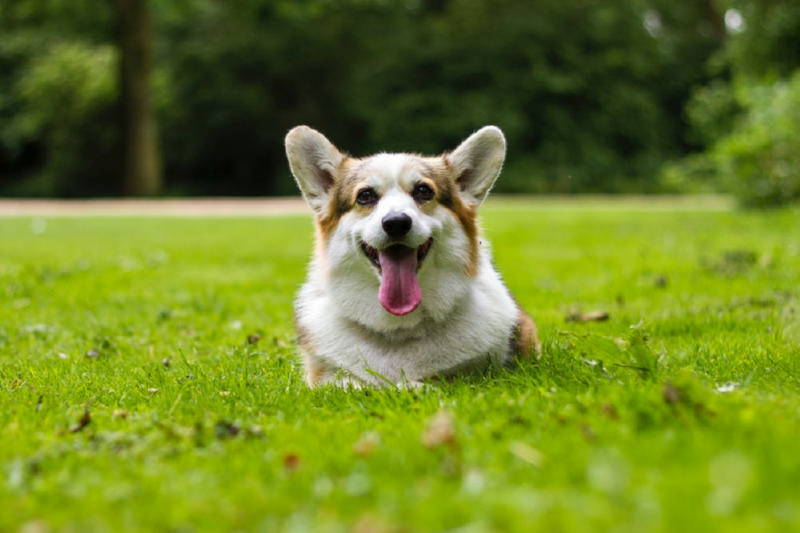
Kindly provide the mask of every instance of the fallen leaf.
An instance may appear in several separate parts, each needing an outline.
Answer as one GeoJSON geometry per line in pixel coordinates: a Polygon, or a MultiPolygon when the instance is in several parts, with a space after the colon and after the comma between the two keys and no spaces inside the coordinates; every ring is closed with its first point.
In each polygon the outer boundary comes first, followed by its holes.
{"type": "Polygon", "coordinates": [[[612,420],[618,420],[619,416],[618,412],[615,406],[606,402],[601,408],[602,413],[608,418],[612,420]]]}
{"type": "Polygon", "coordinates": [[[734,277],[746,273],[758,264],[758,254],[752,250],[742,249],[732,249],[723,251],[716,260],[704,260],[705,267],[712,272],[719,275],[727,277],[734,277]]]}
{"type": "Polygon", "coordinates": [[[280,348],[286,348],[290,346],[283,340],[277,337],[273,337],[272,341],[274,346],[280,348]]]}
{"type": "Polygon", "coordinates": [[[17,531],[20,533],[48,533],[51,531],[47,524],[44,520],[32,520],[21,525],[17,531]]]}
{"type": "Polygon", "coordinates": [[[716,392],[721,393],[727,393],[732,392],[739,388],[740,384],[737,382],[728,382],[719,385],[715,388],[716,392]]]}
{"type": "Polygon", "coordinates": [[[445,410],[441,410],[431,418],[425,431],[422,437],[422,441],[425,446],[429,448],[435,448],[443,445],[456,446],[455,424],[452,414],[445,410]]]}
{"type": "Polygon", "coordinates": [[[79,420],[76,425],[72,426],[69,430],[70,433],[77,433],[81,431],[91,423],[91,416],[88,410],[85,410],[83,414],[79,420]]]}
{"type": "Polygon", "coordinates": [[[215,435],[217,439],[224,439],[231,438],[236,436],[240,433],[241,429],[236,423],[220,420],[215,425],[215,435]]]}
{"type": "Polygon", "coordinates": [[[682,394],[672,383],[668,381],[665,385],[662,392],[664,400],[667,404],[674,405],[680,403],[682,399],[682,394]]]}
{"type": "Polygon", "coordinates": [[[112,414],[112,418],[125,420],[126,419],[127,419],[129,413],[125,410],[117,409],[118,410],[114,410],[112,414]]]}
{"type": "Polygon", "coordinates": [[[251,437],[259,438],[263,438],[264,436],[264,432],[262,427],[258,425],[254,425],[247,429],[247,435],[251,437]]]}
{"type": "Polygon", "coordinates": [[[380,434],[373,431],[363,432],[353,446],[353,450],[358,456],[365,457],[371,455],[380,444],[380,434]]]}
{"type": "Polygon", "coordinates": [[[352,533],[386,533],[394,530],[386,523],[385,519],[380,516],[368,514],[360,516],[353,526],[352,533]]]}
{"type": "Polygon", "coordinates": [[[283,457],[283,466],[285,471],[289,473],[293,473],[299,469],[301,465],[300,459],[298,455],[293,453],[289,453],[283,457]]]}
{"type": "Polygon", "coordinates": [[[512,441],[509,446],[509,452],[516,457],[521,460],[537,467],[541,466],[543,459],[543,454],[537,449],[521,441],[512,441]]]}
{"type": "Polygon", "coordinates": [[[600,310],[584,313],[576,310],[571,312],[565,319],[569,322],[575,322],[579,323],[608,321],[610,317],[610,313],[600,310]]]}

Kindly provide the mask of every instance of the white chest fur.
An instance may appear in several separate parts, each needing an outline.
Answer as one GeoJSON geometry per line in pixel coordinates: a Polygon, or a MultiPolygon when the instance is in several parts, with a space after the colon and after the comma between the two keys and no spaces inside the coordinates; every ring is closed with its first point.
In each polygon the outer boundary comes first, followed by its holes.
{"type": "MultiPolygon", "coordinates": [[[[317,382],[345,381],[351,380],[380,385],[385,383],[414,382],[437,376],[445,376],[464,371],[483,368],[492,363],[502,364],[508,360],[511,335],[517,318],[518,308],[484,253],[476,277],[463,276],[460,284],[449,283],[452,294],[439,294],[430,290],[418,309],[405,317],[393,317],[378,304],[374,290],[363,289],[346,302],[336,296],[336,282],[312,270],[308,280],[299,293],[296,308],[297,326],[308,335],[307,344],[314,349],[306,352],[307,363],[323,370],[317,382]]],[[[424,291],[427,277],[420,273],[424,291]]]]}

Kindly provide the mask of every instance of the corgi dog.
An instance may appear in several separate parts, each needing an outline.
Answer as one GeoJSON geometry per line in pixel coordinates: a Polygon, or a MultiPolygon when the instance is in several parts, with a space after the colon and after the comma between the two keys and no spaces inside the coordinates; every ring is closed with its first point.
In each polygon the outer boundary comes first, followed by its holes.
{"type": "Polygon", "coordinates": [[[358,159],[339,151],[324,135],[306,126],[296,126],[286,135],[285,146],[291,171],[305,199],[315,215],[316,245],[307,278],[296,299],[295,320],[308,383],[311,387],[323,384],[353,385],[420,384],[429,379],[444,378],[461,373],[540,354],[540,346],[534,321],[520,308],[494,268],[487,243],[481,239],[476,213],[500,173],[506,150],[505,137],[498,127],[486,126],[469,137],[454,150],[437,158],[405,153],[382,153],[358,159]]]}

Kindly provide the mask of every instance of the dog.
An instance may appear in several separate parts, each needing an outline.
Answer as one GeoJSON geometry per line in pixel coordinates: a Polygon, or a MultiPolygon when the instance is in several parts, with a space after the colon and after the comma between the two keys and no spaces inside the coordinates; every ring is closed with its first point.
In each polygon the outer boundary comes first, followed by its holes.
{"type": "Polygon", "coordinates": [[[296,126],[286,135],[285,146],[290,169],[306,201],[315,214],[316,243],[307,278],[295,302],[295,321],[308,385],[379,386],[390,384],[419,384],[520,359],[537,357],[541,352],[535,323],[517,303],[495,270],[487,243],[481,239],[476,212],[500,174],[506,151],[505,137],[498,127],[486,126],[468,137],[454,150],[437,158],[405,153],[382,153],[358,159],[339,151],[324,135],[307,126],[296,126]]]}

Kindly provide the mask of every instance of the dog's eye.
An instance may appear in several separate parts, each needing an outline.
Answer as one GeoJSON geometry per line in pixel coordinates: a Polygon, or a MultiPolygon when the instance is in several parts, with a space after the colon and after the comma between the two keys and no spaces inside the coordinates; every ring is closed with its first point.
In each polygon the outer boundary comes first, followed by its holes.
{"type": "Polygon", "coordinates": [[[366,206],[370,206],[376,204],[378,200],[378,196],[374,189],[370,188],[364,188],[358,192],[356,197],[356,201],[359,205],[366,206]]]}
{"type": "Polygon", "coordinates": [[[415,186],[412,192],[412,196],[414,200],[421,203],[431,200],[434,196],[434,192],[432,188],[428,185],[424,183],[420,183],[415,186]]]}

